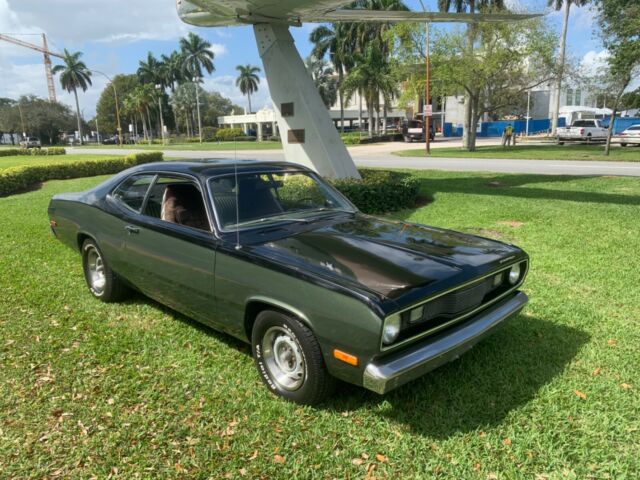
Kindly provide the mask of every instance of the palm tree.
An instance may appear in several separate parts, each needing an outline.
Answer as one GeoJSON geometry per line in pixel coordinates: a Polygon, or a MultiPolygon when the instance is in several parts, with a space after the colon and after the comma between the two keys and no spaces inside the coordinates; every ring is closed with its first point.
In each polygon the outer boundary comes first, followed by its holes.
{"type": "Polygon", "coordinates": [[[310,42],[314,44],[312,54],[315,58],[322,59],[328,54],[329,59],[338,75],[338,97],[340,109],[341,131],[344,132],[344,100],[342,92],[342,87],[345,75],[353,64],[352,60],[354,52],[355,38],[354,34],[356,30],[353,24],[345,23],[336,23],[329,27],[322,25],[315,28],[311,33],[309,38],[310,42]]]}
{"type": "Polygon", "coordinates": [[[236,68],[239,74],[236,80],[236,86],[239,88],[243,95],[247,95],[248,98],[249,114],[251,113],[251,94],[257,92],[260,80],[257,73],[261,71],[259,67],[248,64],[244,66],[238,65],[236,68]]]}
{"type": "Polygon", "coordinates": [[[305,60],[306,67],[313,80],[326,107],[329,108],[337,101],[337,82],[335,76],[334,70],[329,66],[328,62],[322,59],[318,59],[312,55],[305,60]]]}
{"type": "MultiPolygon", "coordinates": [[[[373,127],[374,113],[380,110],[380,95],[384,98],[385,104],[388,104],[397,92],[397,79],[393,73],[388,61],[379,47],[373,43],[366,47],[364,55],[356,54],[355,59],[355,64],[346,78],[343,87],[348,99],[356,92],[362,92],[365,99],[368,113],[368,129],[369,137],[373,136],[373,127]]],[[[376,121],[376,131],[379,129],[376,121]]]]}
{"type": "MultiPolygon", "coordinates": [[[[215,69],[213,64],[214,54],[211,48],[211,43],[205,40],[192,32],[189,32],[188,36],[180,39],[180,46],[183,59],[183,65],[186,73],[193,83],[199,84],[203,76],[202,70],[204,69],[207,73],[211,74],[215,69]]],[[[200,106],[198,88],[196,88],[196,103],[198,119],[199,135],[200,143],[202,143],[202,129],[200,111],[200,106]]]]}
{"type": "Polygon", "coordinates": [[[564,71],[566,44],[570,8],[572,4],[577,7],[581,7],[587,4],[590,0],[548,0],[548,5],[558,11],[564,6],[565,10],[561,39],[560,39],[558,63],[557,74],[555,89],[555,102],[553,106],[551,124],[552,135],[556,135],[560,103],[560,96],[562,84],[562,79],[564,71]]]}
{"type": "Polygon", "coordinates": [[[75,97],[76,109],[77,123],[81,146],[83,143],[83,138],[80,111],[77,90],[80,87],[84,93],[91,84],[91,72],[83,61],[79,60],[83,52],[70,53],[67,49],[64,49],[63,58],[64,65],[56,65],[52,70],[53,74],[61,73],[60,78],[61,86],[70,93],[73,92],[75,97]]]}
{"type": "Polygon", "coordinates": [[[137,70],[137,74],[141,83],[147,83],[165,86],[165,81],[164,66],[162,62],[158,61],[152,53],[148,52],[146,61],[143,60],[139,61],[139,66],[137,70]]]}

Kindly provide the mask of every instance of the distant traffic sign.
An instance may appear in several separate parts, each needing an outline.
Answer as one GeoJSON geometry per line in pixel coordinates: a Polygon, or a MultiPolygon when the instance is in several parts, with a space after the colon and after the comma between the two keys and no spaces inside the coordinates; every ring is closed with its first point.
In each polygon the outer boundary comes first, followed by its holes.
{"type": "Polygon", "coordinates": [[[425,116],[427,116],[431,117],[432,115],[432,106],[430,105],[425,105],[425,113],[424,111],[425,116]]]}

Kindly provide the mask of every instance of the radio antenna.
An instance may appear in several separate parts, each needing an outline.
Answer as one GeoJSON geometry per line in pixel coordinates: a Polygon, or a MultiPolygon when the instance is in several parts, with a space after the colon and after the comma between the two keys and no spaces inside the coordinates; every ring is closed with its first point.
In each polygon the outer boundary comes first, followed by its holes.
{"type": "Polygon", "coordinates": [[[240,243],[239,224],[239,188],[237,166],[237,140],[234,136],[234,170],[235,192],[235,198],[236,220],[236,244],[235,249],[238,250],[242,248],[240,243]]]}

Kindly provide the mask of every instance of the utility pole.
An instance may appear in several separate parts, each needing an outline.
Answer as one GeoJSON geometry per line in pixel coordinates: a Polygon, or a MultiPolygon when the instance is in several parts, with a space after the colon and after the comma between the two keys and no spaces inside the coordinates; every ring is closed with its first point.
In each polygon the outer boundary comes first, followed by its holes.
{"type": "MultiPolygon", "coordinates": [[[[118,143],[121,148],[123,144],[122,132],[119,109],[119,105],[117,91],[114,81],[107,75],[103,72],[91,69],[90,72],[97,73],[103,76],[108,80],[111,85],[114,92],[114,96],[116,116],[118,137],[118,143]]],[[[96,113],[96,120],[97,118],[97,111],[96,113]]]]}
{"type": "Polygon", "coordinates": [[[528,93],[527,98],[527,106],[526,125],[526,135],[528,138],[529,134],[529,130],[530,112],[530,104],[531,90],[529,89],[527,93],[528,93]]]}
{"type": "Polygon", "coordinates": [[[429,45],[430,41],[429,22],[425,22],[426,40],[426,72],[425,91],[424,114],[425,136],[426,155],[430,155],[430,118],[431,114],[430,93],[430,54],[429,45]]]}

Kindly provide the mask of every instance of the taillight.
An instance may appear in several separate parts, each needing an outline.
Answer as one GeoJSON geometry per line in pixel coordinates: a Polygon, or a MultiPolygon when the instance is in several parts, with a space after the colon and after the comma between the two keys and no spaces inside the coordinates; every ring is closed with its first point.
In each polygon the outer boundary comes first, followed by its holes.
{"type": "Polygon", "coordinates": [[[580,130],[580,135],[584,135],[585,130],[583,129],[580,130]]]}

